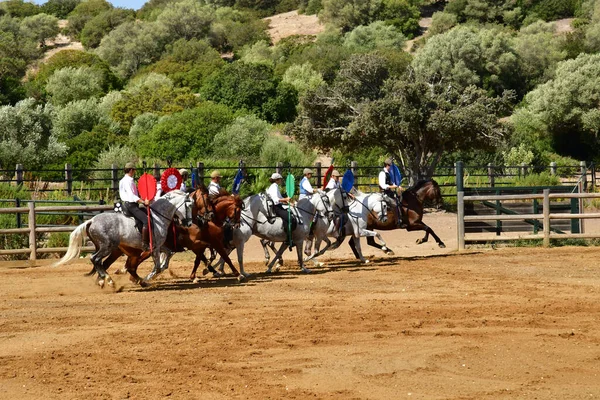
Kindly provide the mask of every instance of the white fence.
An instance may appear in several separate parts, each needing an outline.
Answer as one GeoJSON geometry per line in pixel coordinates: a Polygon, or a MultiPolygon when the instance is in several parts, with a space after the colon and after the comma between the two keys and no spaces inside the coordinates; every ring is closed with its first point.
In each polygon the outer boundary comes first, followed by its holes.
{"type": "Polygon", "coordinates": [[[482,242],[524,240],[537,239],[543,239],[544,246],[549,246],[550,239],[583,238],[587,239],[600,238],[600,233],[559,233],[551,232],[551,219],[585,219],[600,218],[600,213],[580,213],[576,214],[550,213],[550,199],[567,199],[576,198],[580,199],[591,198],[600,198],[600,193],[555,193],[551,194],[549,189],[545,189],[542,194],[502,195],[464,196],[464,191],[457,192],[458,244],[458,250],[465,250],[465,243],[482,242]],[[528,200],[543,199],[543,214],[495,215],[465,215],[465,201],[487,201],[528,200]],[[543,225],[543,233],[514,235],[508,236],[474,234],[465,236],[465,221],[492,221],[521,220],[541,220],[543,225]]]}

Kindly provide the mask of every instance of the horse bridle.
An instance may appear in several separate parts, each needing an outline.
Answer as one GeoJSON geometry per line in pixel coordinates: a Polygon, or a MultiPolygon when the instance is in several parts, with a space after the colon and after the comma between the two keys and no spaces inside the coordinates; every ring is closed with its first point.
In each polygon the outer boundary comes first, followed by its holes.
{"type": "MultiPolygon", "coordinates": [[[[208,222],[213,220],[214,216],[214,208],[212,203],[208,199],[208,195],[206,195],[200,191],[200,198],[202,201],[202,206],[204,210],[203,216],[197,215],[198,225],[201,226],[208,222]]],[[[198,191],[194,192],[194,199],[197,198],[196,194],[198,191]]]]}

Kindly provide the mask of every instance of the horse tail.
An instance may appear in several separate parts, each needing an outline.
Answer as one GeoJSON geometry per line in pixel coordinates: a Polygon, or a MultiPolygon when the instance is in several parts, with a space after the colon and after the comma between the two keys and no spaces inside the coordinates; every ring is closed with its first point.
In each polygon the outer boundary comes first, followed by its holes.
{"type": "Polygon", "coordinates": [[[77,227],[70,235],[69,246],[67,251],[65,255],[58,261],[51,266],[56,267],[65,264],[70,261],[79,256],[82,246],[83,248],[84,241],[87,236],[87,228],[92,221],[93,220],[88,220],[77,227]]]}

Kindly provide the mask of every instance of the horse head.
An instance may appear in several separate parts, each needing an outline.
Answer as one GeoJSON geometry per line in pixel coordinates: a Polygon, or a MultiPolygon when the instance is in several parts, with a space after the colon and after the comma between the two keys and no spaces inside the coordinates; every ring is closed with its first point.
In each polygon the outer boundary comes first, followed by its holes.
{"type": "Polygon", "coordinates": [[[214,206],[213,201],[209,197],[208,191],[204,188],[198,188],[192,195],[192,200],[193,198],[195,208],[194,213],[194,220],[197,220],[199,225],[201,226],[205,223],[212,220],[214,217],[214,206]]]}
{"type": "Polygon", "coordinates": [[[326,217],[328,221],[332,221],[335,215],[333,209],[331,205],[330,199],[326,193],[319,189],[312,199],[313,206],[314,206],[318,213],[326,217]]]}
{"type": "Polygon", "coordinates": [[[244,203],[239,195],[221,196],[215,198],[215,206],[214,213],[216,218],[221,221],[229,220],[233,224],[234,228],[238,228],[240,224],[241,218],[241,213],[244,208],[244,203]]]}
{"type": "Polygon", "coordinates": [[[441,207],[443,203],[443,199],[439,185],[436,181],[432,179],[433,180],[426,180],[418,181],[414,188],[414,191],[417,198],[421,203],[427,202],[437,208],[441,207]]]}
{"type": "Polygon", "coordinates": [[[170,202],[175,208],[175,215],[180,221],[182,226],[189,227],[192,225],[193,219],[193,202],[189,195],[177,190],[178,191],[171,191],[163,197],[170,202]]]}

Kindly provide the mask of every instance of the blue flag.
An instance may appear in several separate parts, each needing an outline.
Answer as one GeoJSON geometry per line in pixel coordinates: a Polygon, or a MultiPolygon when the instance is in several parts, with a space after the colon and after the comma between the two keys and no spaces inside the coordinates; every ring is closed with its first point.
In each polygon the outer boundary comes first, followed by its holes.
{"type": "Polygon", "coordinates": [[[198,178],[197,174],[197,170],[194,168],[193,170],[192,168],[191,185],[192,189],[196,190],[198,178]]]}
{"type": "Polygon", "coordinates": [[[347,192],[351,191],[354,185],[354,175],[351,169],[348,169],[343,176],[341,185],[343,189],[347,192]]]}
{"type": "Polygon", "coordinates": [[[393,184],[400,187],[402,179],[402,175],[399,169],[396,164],[392,162],[392,164],[390,170],[390,176],[393,184]]]}
{"type": "Polygon", "coordinates": [[[233,195],[234,194],[238,194],[240,190],[241,184],[243,180],[243,173],[241,168],[239,168],[234,178],[232,190],[233,195]]]}

